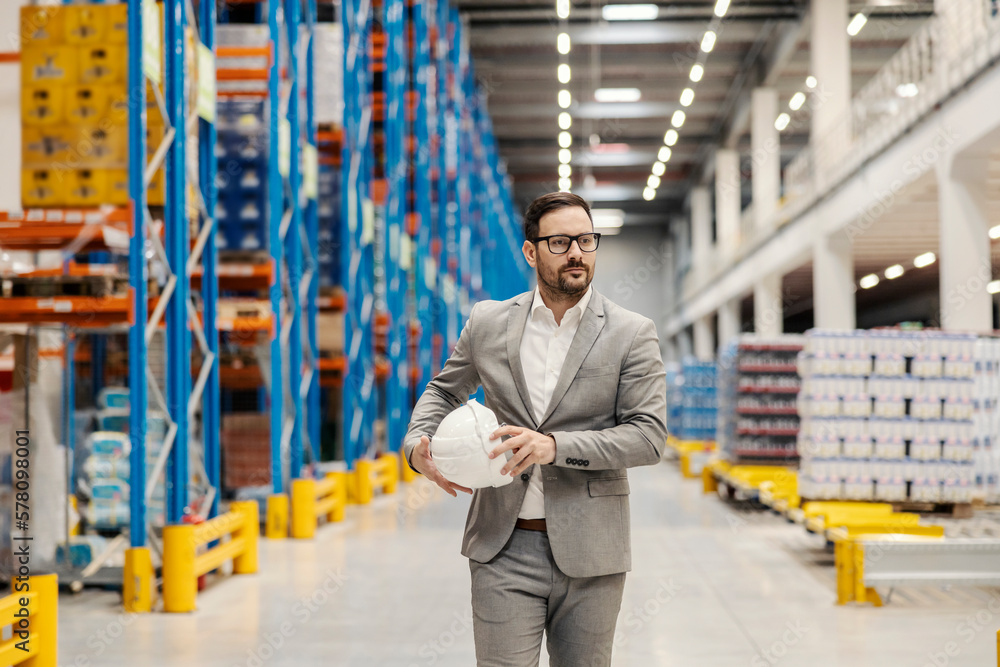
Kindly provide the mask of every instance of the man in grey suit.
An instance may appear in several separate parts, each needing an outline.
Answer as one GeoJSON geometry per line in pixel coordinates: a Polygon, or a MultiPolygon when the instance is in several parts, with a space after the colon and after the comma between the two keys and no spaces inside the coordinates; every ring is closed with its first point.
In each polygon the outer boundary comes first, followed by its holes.
{"type": "Polygon", "coordinates": [[[411,466],[452,495],[470,490],[447,481],[435,467],[429,443],[441,420],[483,386],[486,404],[505,425],[495,432],[491,458],[513,453],[502,472],[516,478],[512,484],[474,491],[461,550],[470,562],[477,662],[480,667],[537,666],[544,631],[552,667],[609,666],[626,573],[631,567],[628,467],[657,464],[666,436],[665,375],[654,324],[649,319],[619,307],[591,288],[600,236],[594,232],[589,206],[581,197],[567,193],[550,193],[535,200],[525,213],[523,254],[536,273],[538,288],[502,302],[486,301],[475,305],[448,362],[425,390],[414,409],[403,449],[411,466]]]}

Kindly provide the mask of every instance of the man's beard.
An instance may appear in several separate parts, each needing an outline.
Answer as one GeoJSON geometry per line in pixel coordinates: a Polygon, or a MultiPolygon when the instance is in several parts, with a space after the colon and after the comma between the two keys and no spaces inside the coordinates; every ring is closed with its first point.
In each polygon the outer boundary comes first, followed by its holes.
{"type": "Polygon", "coordinates": [[[553,280],[542,270],[538,271],[539,282],[543,284],[551,294],[557,298],[575,298],[583,295],[589,287],[591,280],[591,269],[583,263],[567,265],[564,269],[559,271],[557,278],[553,280]],[[573,268],[581,269],[584,273],[584,281],[580,284],[571,283],[571,279],[566,275],[566,271],[573,268]]]}

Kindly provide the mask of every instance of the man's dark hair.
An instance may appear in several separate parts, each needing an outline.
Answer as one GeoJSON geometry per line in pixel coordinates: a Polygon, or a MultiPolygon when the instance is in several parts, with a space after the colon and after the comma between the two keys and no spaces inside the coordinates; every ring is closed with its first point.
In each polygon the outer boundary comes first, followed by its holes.
{"type": "Polygon", "coordinates": [[[531,241],[538,236],[540,219],[547,214],[558,209],[575,206],[583,208],[593,224],[590,207],[582,197],[568,192],[553,192],[538,197],[529,205],[524,217],[524,234],[526,240],[531,241]]]}

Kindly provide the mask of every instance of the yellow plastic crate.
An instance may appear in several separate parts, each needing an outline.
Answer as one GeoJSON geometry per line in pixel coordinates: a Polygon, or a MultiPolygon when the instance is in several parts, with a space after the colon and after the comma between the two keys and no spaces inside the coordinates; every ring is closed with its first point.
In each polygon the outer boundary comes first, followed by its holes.
{"type": "Polygon", "coordinates": [[[22,166],[26,168],[46,168],[55,163],[65,163],[69,159],[75,136],[74,129],[68,126],[57,125],[53,126],[26,126],[22,128],[22,166]]]}
{"type": "Polygon", "coordinates": [[[118,206],[125,206],[129,204],[129,183],[128,170],[125,168],[108,170],[108,181],[107,190],[108,198],[107,203],[118,206]]]}
{"type": "Polygon", "coordinates": [[[120,86],[86,85],[77,85],[68,88],[66,106],[66,119],[71,123],[79,123],[94,124],[106,116],[112,116],[112,102],[120,91],[120,86]]]}
{"type": "Polygon", "coordinates": [[[50,85],[48,86],[23,86],[21,92],[21,104],[22,126],[50,126],[62,123],[66,120],[66,92],[63,87],[50,85]]]}
{"type": "Polygon", "coordinates": [[[51,45],[63,43],[63,7],[57,6],[40,7],[36,6],[25,6],[20,9],[20,41],[22,48],[29,45],[51,45]]]}
{"type": "Polygon", "coordinates": [[[79,207],[97,206],[108,203],[108,170],[100,169],[73,169],[66,172],[67,187],[66,192],[66,205],[79,207]]]}
{"type": "Polygon", "coordinates": [[[79,83],[87,85],[104,85],[119,84],[124,90],[127,80],[128,59],[126,46],[117,44],[99,44],[80,48],[80,64],[79,83]]]}
{"type": "Polygon", "coordinates": [[[123,2],[104,6],[108,14],[107,25],[106,43],[123,45],[127,44],[128,30],[128,4],[123,2]]]}
{"type": "Polygon", "coordinates": [[[45,207],[63,205],[65,201],[65,180],[62,175],[51,169],[22,169],[21,176],[21,192],[22,206],[26,208],[35,207],[45,207]]]}
{"type": "Polygon", "coordinates": [[[79,49],[72,46],[42,43],[40,44],[30,43],[22,46],[21,57],[21,78],[22,86],[52,85],[68,85],[76,83],[79,78],[79,49]]]}
{"type": "Polygon", "coordinates": [[[94,5],[72,5],[63,7],[63,31],[64,41],[68,44],[85,45],[98,44],[106,40],[110,33],[110,20],[111,14],[106,6],[94,5]]]}
{"type": "Polygon", "coordinates": [[[126,168],[128,164],[128,126],[113,124],[105,120],[93,125],[82,125],[74,126],[73,145],[70,158],[79,161],[79,165],[94,168],[126,168]]]}

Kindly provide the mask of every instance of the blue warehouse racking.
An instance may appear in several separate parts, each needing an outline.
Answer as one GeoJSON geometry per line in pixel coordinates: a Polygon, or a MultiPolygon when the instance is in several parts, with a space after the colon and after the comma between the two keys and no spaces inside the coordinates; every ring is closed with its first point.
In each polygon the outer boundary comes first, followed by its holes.
{"type": "MultiPolygon", "coordinates": [[[[128,525],[114,546],[127,542],[124,571],[106,567],[98,577],[65,563],[67,575],[86,584],[120,582],[127,610],[149,611],[162,553],[161,530],[220,517],[233,497],[266,502],[267,536],[287,535],[290,485],[340,468],[358,470],[381,453],[398,451],[417,395],[446,359],[475,300],[509,297],[530,287],[531,273],[523,261],[494,261],[521,255],[519,222],[457,10],[443,2],[347,1],[332,22],[321,23],[316,2],[199,3],[196,13],[185,0],[146,1],[128,0],[119,11],[128,32],[127,158],[128,196],[115,206],[42,209],[1,213],[0,246],[12,251],[62,250],[62,266],[32,273],[36,279],[93,277],[127,264],[127,292],[44,305],[38,299],[7,298],[0,306],[6,320],[63,331],[62,438],[72,458],[76,440],[96,451],[79,405],[102,396],[101,425],[129,433],[128,445],[114,449],[100,465],[128,457],[127,488],[106,514],[128,525]],[[342,80],[343,95],[317,89],[319,68],[325,81],[342,80]],[[157,69],[155,48],[161,20],[163,63],[157,69]],[[340,57],[335,77],[327,68],[331,51],[340,57]],[[340,30],[339,52],[328,39],[340,30]],[[100,239],[127,238],[115,247],[100,239]]],[[[81,541],[62,552],[96,568],[81,541]]],[[[68,469],[69,494],[77,488],[79,464],[68,469]]],[[[84,479],[116,481],[101,470],[84,479]]]]}

